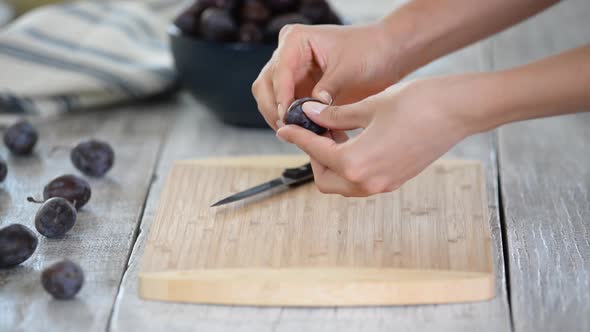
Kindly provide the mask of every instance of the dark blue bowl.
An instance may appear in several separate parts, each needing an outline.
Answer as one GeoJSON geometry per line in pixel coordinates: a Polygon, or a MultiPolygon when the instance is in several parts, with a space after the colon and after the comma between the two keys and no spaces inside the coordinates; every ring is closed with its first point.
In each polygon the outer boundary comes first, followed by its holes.
{"type": "Polygon", "coordinates": [[[277,45],[272,44],[266,45],[254,45],[235,43],[220,43],[205,41],[183,34],[177,27],[172,25],[169,30],[171,41],[172,52],[176,68],[184,88],[205,105],[222,121],[234,125],[245,127],[268,128],[268,126],[259,112],[254,98],[251,92],[251,85],[257,77],[260,71],[270,58],[277,45]]]}

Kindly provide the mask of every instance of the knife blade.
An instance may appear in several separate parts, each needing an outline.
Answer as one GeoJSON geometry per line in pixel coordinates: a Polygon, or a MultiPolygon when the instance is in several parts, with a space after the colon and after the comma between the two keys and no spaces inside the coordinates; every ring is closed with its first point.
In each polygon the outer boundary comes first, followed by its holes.
{"type": "Polygon", "coordinates": [[[294,188],[306,183],[313,181],[313,173],[310,162],[297,168],[288,168],[284,170],[280,177],[274,179],[229,196],[218,201],[210,207],[215,207],[235,202],[273,190],[294,188]]]}

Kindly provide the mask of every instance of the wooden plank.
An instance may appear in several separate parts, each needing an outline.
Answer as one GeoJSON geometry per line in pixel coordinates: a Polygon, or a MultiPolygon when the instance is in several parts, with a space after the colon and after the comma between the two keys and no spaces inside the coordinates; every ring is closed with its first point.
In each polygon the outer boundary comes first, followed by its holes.
{"type": "Polygon", "coordinates": [[[240,158],[180,161],[175,163],[166,181],[144,256],[140,277],[140,296],[145,299],[198,303],[305,306],[337,306],[448,303],[487,300],[494,297],[493,275],[486,195],[481,165],[478,161],[460,160],[439,160],[396,191],[367,198],[347,198],[337,195],[323,195],[311,184],[261,199],[247,200],[219,207],[209,207],[221,197],[254,186],[281,175],[283,169],[298,166],[308,161],[308,157],[259,157],[251,164],[252,158],[240,158]]]}
{"type": "Polygon", "coordinates": [[[500,143],[501,178],[507,235],[511,300],[515,330],[520,331],[590,331],[590,242],[590,211],[589,207],[590,185],[590,113],[572,116],[534,121],[512,125],[502,129],[500,143]]]}
{"type": "MultiPolygon", "coordinates": [[[[590,331],[590,248],[590,215],[589,204],[590,172],[590,114],[580,114],[573,116],[561,117],[514,124],[500,129],[500,169],[507,237],[511,304],[515,331],[590,331]]],[[[572,0],[563,2],[547,12],[514,29],[509,30],[493,40],[493,62],[495,68],[506,68],[544,57],[577,46],[590,43],[590,3],[586,0],[572,0]]]]}
{"type": "Polygon", "coordinates": [[[36,254],[19,267],[7,270],[0,270],[0,331],[102,331],[106,329],[114,300],[136,230],[136,225],[141,214],[162,139],[167,128],[166,115],[159,106],[140,105],[137,109],[126,109],[69,114],[39,123],[40,139],[34,155],[30,157],[7,156],[4,147],[1,154],[7,158],[9,170],[8,177],[0,189],[0,224],[21,223],[34,229],[33,218],[39,206],[25,202],[28,195],[40,196],[45,183],[63,173],[78,173],[69,160],[69,152],[64,151],[50,152],[54,146],[73,145],[82,138],[95,137],[112,143],[116,153],[115,165],[105,179],[89,179],[93,192],[89,203],[80,211],[76,225],[63,239],[52,240],[39,236],[39,243],[36,254]],[[85,271],[86,282],[76,299],[69,301],[54,301],[43,289],[40,282],[40,272],[46,265],[66,257],[78,262],[85,271]]]}

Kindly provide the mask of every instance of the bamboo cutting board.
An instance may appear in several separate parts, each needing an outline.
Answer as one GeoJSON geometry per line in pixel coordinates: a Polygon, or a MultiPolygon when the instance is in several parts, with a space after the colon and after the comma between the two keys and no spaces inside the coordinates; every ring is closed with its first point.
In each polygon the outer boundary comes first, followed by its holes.
{"type": "Polygon", "coordinates": [[[140,296],[146,299],[199,303],[306,306],[335,306],[446,303],[484,300],[494,297],[494,281],[487,207],[482,167],[477,161],[438,161],[395,192],[367,198],[350,198],[322,194],[311,184],[275,195],[215,208],[208,207],[220,198],[279,176],[284,168],[298,166],[306,162],[305,157],[293,156],[249,157],[177,162],[173,167],[165,185],[143,258],[139,287],[140,296]]]}

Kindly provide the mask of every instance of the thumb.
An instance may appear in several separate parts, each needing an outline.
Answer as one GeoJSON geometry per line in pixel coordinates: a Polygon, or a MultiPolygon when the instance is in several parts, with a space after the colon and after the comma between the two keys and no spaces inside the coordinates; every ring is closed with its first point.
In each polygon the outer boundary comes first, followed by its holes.
{"type": "Polygon", "coordinates": [[[305,114],[315,123],[323,127],[334,130],[350,130],[360,128],[365,128],[370,122],[372,112],[360,103],[340,106],[329,106],[316,102],[310,101],[303,104],[302,108],[305,114]]]}

